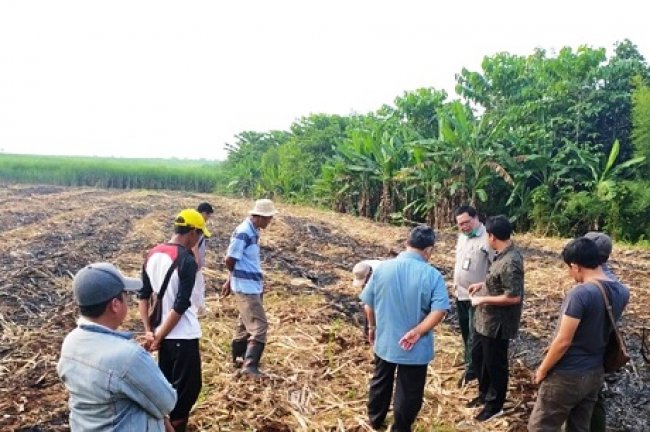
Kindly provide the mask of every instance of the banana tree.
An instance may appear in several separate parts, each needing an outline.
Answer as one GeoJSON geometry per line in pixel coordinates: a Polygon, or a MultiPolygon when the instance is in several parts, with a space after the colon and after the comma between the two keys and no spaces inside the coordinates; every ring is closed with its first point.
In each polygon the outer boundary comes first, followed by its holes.
{"type": "Polygon", "coordinates": [[[433,201],[429,210],[428,220],[435,220],[435,225],[439,227],[451,222],[453,209],[459,205],[468,202],[476,207],[479,201],[484,202],[488,200],[487,185],[496,178],[501,178],[507,185],[512,185],[513,181],[508,171],[501,161],[505,156],[503,148],[498,138],[503,128],[503,124],[489,125],[485,119],[476,120],[468,107],[456,100],[444,106],[439,114],[439,136],[435,139],[414,141],[410,144],[419,174],[412,170],[412,180],[423,180],[428,182],[427,191],[431,195],[427,198],[433,201]]]}
{"type": "MultiPolygon", "coordinates": [[[[616,165],[616,161],[620,151],[620,145],[618,140],[615,140],[607,159],[604,163],[597,163],[589,166],[592,174],[592,190],[600,201],[604,203],[611,211],[616,211],[616,199],[619,187],[618,176],[626,169],[645,162],[645,157],[639,157],[633,158],[616,165]]],[[[594,219],[593,226],[595,230],[599,230],[599,221],[594,219]]]]}

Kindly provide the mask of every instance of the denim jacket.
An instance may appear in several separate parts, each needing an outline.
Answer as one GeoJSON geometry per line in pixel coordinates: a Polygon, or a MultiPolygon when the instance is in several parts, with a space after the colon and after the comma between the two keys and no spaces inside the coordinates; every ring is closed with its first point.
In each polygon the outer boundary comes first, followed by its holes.
{"type": "Polygon", "coordinates": [[[132,339],[130,333],[112,330],[81,318],[76,329],[67,335],[63,343],[57,371],[69,392],[70,420],[71,431],[116,431],[125,432],[164,431],[164,417],[174,408],[177,398],[176,391],[163,375],[151,356],[132,339]]]}

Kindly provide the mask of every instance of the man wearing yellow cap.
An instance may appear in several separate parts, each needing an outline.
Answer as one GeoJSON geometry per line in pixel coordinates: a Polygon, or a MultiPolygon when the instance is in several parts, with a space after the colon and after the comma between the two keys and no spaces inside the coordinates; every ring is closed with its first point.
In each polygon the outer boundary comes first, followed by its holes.
{"type": "Polygon", "coordinates": [[[149,251],[142,272],[143,287],[140,292],[139,310],[145,329],[147,340],[145,347],[152,351],[159,351],[159,367],[165,376],[176,390],[178,395],[178,400],[170,415],[170,420],[176,432],[186,431],[190,411],[197,399],[202,386],[201,361],[199,350],[199,341],[201,330],[195,308],[190,307],[193,288],[197,271],[197,262],[191,251],[202,236],[209,237],[210,233],[205,226],[205,220],[199,212],[193,209],[185,209],[178,214],[174,221],[174,233],[169,242],[157,245],[149,251]],[[160,322],[152,327],[149,318],[149,298],[156,296],[162,311],[160,322]]]}

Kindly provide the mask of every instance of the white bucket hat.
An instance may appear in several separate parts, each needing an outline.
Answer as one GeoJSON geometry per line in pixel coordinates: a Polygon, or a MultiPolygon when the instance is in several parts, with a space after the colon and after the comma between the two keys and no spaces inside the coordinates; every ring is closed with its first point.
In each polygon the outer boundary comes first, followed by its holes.
{"type": "Polygon", "coordinates": [[[279,212],[275,207],[273,203],[270,199],[260,199],[255,202],[254,208],[247,212],[251,215],[257,215],[267,217],[273,216],[279,212]]]}

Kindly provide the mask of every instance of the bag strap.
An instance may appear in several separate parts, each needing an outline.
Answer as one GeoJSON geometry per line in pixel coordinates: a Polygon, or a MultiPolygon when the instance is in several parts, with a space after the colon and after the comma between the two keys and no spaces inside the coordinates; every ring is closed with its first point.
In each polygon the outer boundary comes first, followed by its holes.
{"type": "Polygon", "coordinates": [[[159,299],[162,299],[165,293],[170,280],[173,273],[177,266],[180,259],[181,253],[179,246],[177,255],[175,259],[172,263],[166,274],[158,294],[159,299]]]}
{"type": "Polygon", "coordinates": [[[589,281],[593,283],[599,288],[602,295],[608,315],[614,331],[618,334],[618,330],[613,314],[612,308],[604,288],[602,284],[596,279],[593,279],[589,281]]]}

